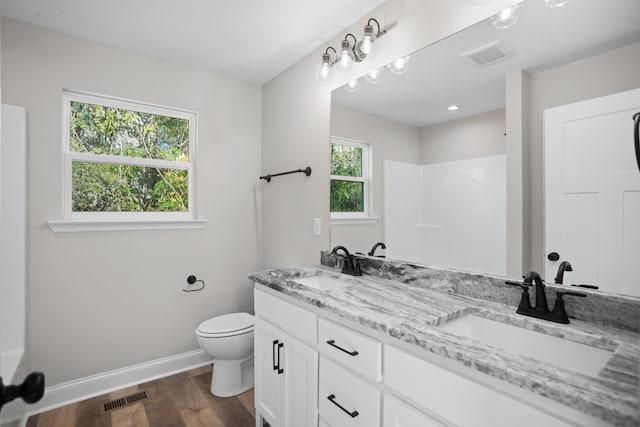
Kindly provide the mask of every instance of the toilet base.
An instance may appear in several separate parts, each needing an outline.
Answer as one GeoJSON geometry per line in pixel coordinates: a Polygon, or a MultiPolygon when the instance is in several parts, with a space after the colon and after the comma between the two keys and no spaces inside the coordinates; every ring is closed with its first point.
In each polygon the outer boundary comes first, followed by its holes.
{"type": "Polygon", "coordinates": [[[242,393],[254,387],[254,357],[252,355],[244,359],[228,361],[229,360],[214,360],[211,387],[211,394],[218,397],[231,397],[242,393]]]}

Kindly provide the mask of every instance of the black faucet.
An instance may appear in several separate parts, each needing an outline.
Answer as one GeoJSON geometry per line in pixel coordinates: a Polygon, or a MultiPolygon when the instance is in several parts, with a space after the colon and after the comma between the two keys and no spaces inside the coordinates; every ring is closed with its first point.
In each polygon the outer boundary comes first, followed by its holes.
{"type": "Polygon", "coordinates": [[[556,284],[563,284],[563,278],[565,271],[567,271],[572,272],[573,270],[571,264],[567,261],[562,261],[559,266],[558,269],[557,274],[554,280],[556,284]]]}
{"type": "MultiPolygon", "coordinates": [[[[386,249],[386,245],[382,242],[377,242],[368,253],[369,256],[374,256],[375,252],[378,247],[381,247],[383,250],[386,249]]],[[[382,258],[386,257],[383,255],[378,256],[382,258]]]]}
{"type": "Polygon", "coordinates": [[[566,324],[570,323],[564,304],[563,296],[566,295],[581,297],[586,297],[586,294],[572,291],[556,291],[557,297],[553,311],[549,311],[545,292],[545,286],[540,276],[537,272],[533,271],[524,276],[523,283],[508,281],[504,283],[514,286],[518,286],[522,288],[522,296],[518,307],[516,313],[527,316],[533,317],[558,323],[562,323],[566,324]],[[536,294],[535,308],[531,306],[528,290],[533,284],[535,282],[536,294]]]}
{"type": "Polygon", "coordinates": [[[362,274],[359,261],[356,257],[355,259],[344,246],[337,246],[332,249],[331,254],[338,254],[339,249],[344,252],[345,258],[341,272],[345,274],[356,276],[361,276],[362,274]]]}

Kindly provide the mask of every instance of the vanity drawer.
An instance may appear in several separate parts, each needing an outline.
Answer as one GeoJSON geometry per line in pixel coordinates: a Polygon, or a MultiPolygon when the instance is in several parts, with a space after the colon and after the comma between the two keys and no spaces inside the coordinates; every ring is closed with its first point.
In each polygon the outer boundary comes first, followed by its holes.
{"type": "Polygon", "coordinates": [[[458,426],[489,427],[510,427],[516,424],[520,427],[570,427],[567,423],[510,397],[414,356],[389,346],[385,346],[384,365],[384,383],[399,393],[409,398],[429,411],[458,426]]]}
{"type": "Polygon", "coordinates": [[[300,339],[311,343],[317,345],[317,318],[315,314],[311,312],[267,293],[255,288],[254,295],[254,307],[256,315],[270,322],[300,339]]]}
{"type": "Polygon", "coordinates": [[[382,346],[380,342],[365,336],[357,332],[327,320],[320,318],[318,324],[318,339],[320,351],[324,354],[346,366],[348,369],[356,371],[376,381],[380,381],[382,364],[381,362],[382,346]]]}
{"type": "Polygon", "coordinates": [[[399,426],[406,427],[444,427],[444,425],[393,396],[387,394],[384,396],[383,423],[383,427],[395,427],[399,426]]]}
{"type": "Polygon", "coordinates": [[[319,412],[322,419],[332,427],[374,427],[379,426],[380,418],[380,392],[376,388],[325,357],[321,355],[320,362],[319,399],[319,412]]]}

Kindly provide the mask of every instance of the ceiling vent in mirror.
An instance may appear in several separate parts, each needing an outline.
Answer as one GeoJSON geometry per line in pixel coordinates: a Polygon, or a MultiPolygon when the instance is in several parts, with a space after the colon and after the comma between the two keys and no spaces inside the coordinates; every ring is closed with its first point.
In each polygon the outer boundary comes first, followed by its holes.
{"type": "Polygon", "coordinates": [[[489,43],[460,54],[460,56],[468,61],[477,67],[485,67],[508,59],[514,56],[514,51],[499,40],[496,40],[489,43]]]}

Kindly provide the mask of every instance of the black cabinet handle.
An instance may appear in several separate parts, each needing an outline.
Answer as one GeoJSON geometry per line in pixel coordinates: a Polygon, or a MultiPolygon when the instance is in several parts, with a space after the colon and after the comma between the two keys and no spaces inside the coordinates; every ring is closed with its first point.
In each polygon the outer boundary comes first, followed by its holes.
{"type": "Polygon", "coordinates": [[[560,255],[556,252],[552,252],[548,254],[547,257],[549,261],[553,261],[554,262],[559,260],[560,259],[560,255]]]}
{"type": "Polygon", "coordinates": [[[335,340],[328,340],[327,343],[328,344],[333,347],[342,351],[350,355],[351,356],[356,356],[359,354],[358,351],[349,351],[335,344],[335,340]]]}
{"type": "Polygon", "coordinates": [[[359,415],[358,411],[355,411],[351,412],[346,409],[334,400],[336,395],[332,394],[328,396],[326,398],[343,411],[349,415],[353,418],[357,417],[359,415]]]}
{"type": "Polygon", "coordinates": [[[273,366],[273,370],[277,370],[278,368],[278,364],[276,361],[276,347],[278,343],[278,340],[274,340],[272,346],[272,356],[273,366]]]}
{"type": "Polygon", "coordinates": [[[283,348],[284,344],[282,343],[278,343],[277,348],[277,353],[278,357],[277,362],[277,370],[278,374],[281,374],[285,371],[281,368],[280,363],[280,349],[283,348]]]}

